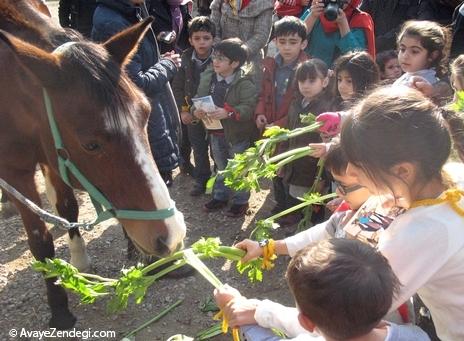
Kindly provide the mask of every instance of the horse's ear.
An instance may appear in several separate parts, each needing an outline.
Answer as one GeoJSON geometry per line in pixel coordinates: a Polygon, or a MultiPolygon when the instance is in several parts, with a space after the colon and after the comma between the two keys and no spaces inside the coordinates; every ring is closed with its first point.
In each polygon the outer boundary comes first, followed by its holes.
{"type": "Polygon", "coordinates": [[[57,83],[60,68],[59,65],[59,60],[56,56],[30,44],[25,42],[2,30],[0,30],[0,41],[10,47],[22,65],[36,76],[44,86],[50,86],[57,83]]]}
{"type": "Polygon", "coordinates": [[[141,41],[153,21],[153,17],[148,17],[139,23],[122,31],[115,35],[105,42],[104,41],[103,45],[118,64],[123,65],[130,61],[130,60],[137,50],[139,42],[141,41]]]}

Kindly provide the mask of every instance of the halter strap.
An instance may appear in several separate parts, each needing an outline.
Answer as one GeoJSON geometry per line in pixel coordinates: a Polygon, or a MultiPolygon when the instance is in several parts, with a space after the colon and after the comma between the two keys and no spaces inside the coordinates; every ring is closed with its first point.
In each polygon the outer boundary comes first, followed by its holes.
{"type": "Polygon", "coordinates": [[[66,184],[72,187],[68,172],[70,172],[88,193],[97,213],[97,219],[88,225],[92,226],[111,218],[117,218],[139,220],[163,220],[173,216],[176,212],[175,203],[171,199],[171,204],[170,208],[149,211],[129,210],[120,210],[115,208],[102,192],[101,192],[91,183],[70,159],[70,155],[64,146],[58,127],[57,123],[54,117],[52,104],[49,96],[47,90],[43,87],[43,96],[49,124],[57,154],[59,172],[62,179],[66,184]]]}

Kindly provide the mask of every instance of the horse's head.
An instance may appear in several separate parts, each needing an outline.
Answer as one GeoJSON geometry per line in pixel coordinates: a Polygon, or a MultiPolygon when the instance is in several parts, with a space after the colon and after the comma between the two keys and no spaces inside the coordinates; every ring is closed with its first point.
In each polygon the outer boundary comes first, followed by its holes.
{"type": "MultiPolygon", "coordinates": [[[[116,35],[103,44],[96,44],[89,42],[67,43],[51,53],[26,43],[6,33],[0,33],[0,38],[11,47],[24,71],[31,73],[41,86],[45,87],[50,96],[57,124],[69,157],[92,184],[100,190],[116,209],[123,210],[152,211],[172,207],[172,202],[169,193],[159,173],[152,157],[147,135],[147,123],[150,112],[150,103],[140,90],[129,80],[124,71],[124,67],[131,58],[151,22],[151,18],[116,35]]],[[[178,211],[168,219],[154,220],[120,219],[127,233],[140,250],[148,254],[165,255],[179,248],[185,236],[186,230],[182,214],[178,211]]],[[[42,146],[51,165],[57,172],[57,157],[45,112],[42,102],[37,109],[43,114],[39,119],[42,146]]],[[[71,184],[77,188],[82,188],[74,177],[70,175],[71,184]]],[[[38,99],[42,100],[40,86],[33,89],[38,99]]]]}

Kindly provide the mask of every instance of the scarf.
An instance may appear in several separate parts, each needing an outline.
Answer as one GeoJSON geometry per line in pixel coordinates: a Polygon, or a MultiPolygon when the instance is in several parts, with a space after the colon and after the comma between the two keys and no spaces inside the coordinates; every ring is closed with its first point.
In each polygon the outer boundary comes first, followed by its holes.
{"type": "Polygon", "coordinates": [[[252,1],[250,0],[225,0],[225,2],[228,2],[231,8],[234,15],[238,15],[238,12],[246,7],[252,1]]]}
{"type": "Polygon", "coordinates": [[[180,32],[182,32],[183,26],[184,25],[181,11],[180,6],[186,4],[186,0],[166,0],[167,4],[170,6],[170,10],[172,21],[172,28],[176,33],[176,41],[178,40],[180,36],[180,32]]]}
{"type": "MultiPolygon", "coordinates": [[[[362,28],[365,32],[367,43],[367,50],[370,55],[375,59],[375,46],[374,25],[373,21],[369,14],[361,11],[357,8],[360,4],[362,0],[351,0],[346,8],[343,10],[347,18],[349,25],[350,29],[357,28],[362,28]]],[[[330,21],[326,19],[323,13],[319,16],[323,29],[325,33],[332,33],[338,31],[338,26],[335,21],[330,21]]]]}

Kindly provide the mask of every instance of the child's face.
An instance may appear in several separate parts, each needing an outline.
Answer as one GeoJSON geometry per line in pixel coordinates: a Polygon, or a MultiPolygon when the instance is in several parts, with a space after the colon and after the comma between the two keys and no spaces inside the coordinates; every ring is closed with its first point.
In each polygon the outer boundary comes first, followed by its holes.
{"type": "Polygon", "coordinates": [[[450,79],[451,85],[456,92],[459,91],[463,91],[464,89],[464,85],[462,81],[453,73],[452,72],[450,79]]]}
{"type": "Polygon", "coordinates": [[[344,175],[332,173],[332,175],[337,185],[336,192],[340,198],[344,200],[349,205],[352,210],[356,210],[360,208],[369,197],[370,193],[368,189],[362,186],[357,182],[357,178],[346,173],[344,175]]]}
{"type": "Polygon", "coordinates": [[[382,74],[382,78],[385,79],[397,79],[401,76],[402,72],[402,70],[400,66],[398,58],[392,58],[386,62],[384,66],[385,70],[382,74]]]}
{"type": "Polygon", "coordinates": [[[198,32],[193,32],[190,38],[189,37],[189,41],[191,45],[194,49],[196,53],[199,58],[205,58],[209,56],[213,43],[213,37],[211,33],[210,32],[202,31],[196,31],[198,32]]]}
{"type": "Polygon", "coordinates": [[[212,58],[213,68],[215,73],[223,77],[227,77],[233,74],[235,70],[238,66],[240,62],[234,61],[233,63],[230,59],[223,55],[218,53],[213,53],[212,58]]]}
{"type": "Polygon", "coordinates": [[[302,96],[306,99],[312,100],[314,98],[322,92],[328,84],[329,81],[327,77],[318,77],[314,79],[309,78],[303,81],[298,81],[298,84],[299,90],[302,96]]]}
{"type": "Polygon", "coordinates": [[[303,40],[298,34],[294,33],[286,36],[280,36],[276,38],[276,45],[279,52],[285,64],[291,63],[297,59],[301,51],[305,48],[307,44],[307,40],[303,40]]]}
{"type": "Polygon", "coordinates": [[[404,72],[416,72],[420,70],[427,69],[432,61],[427,50],[423,47],[419,39],[412,36],[404,36],[400,43],[398,55],[398,59],[401,67],[404,72]]]}
{"type": "Polygon", "coordinates": [[[337,85],[338,91],[340,95],[343,100],[349,100],[353,98],[354,94],[354,89],[351,76],[347,71],[343,70],[337,73],[337,85]]]}

